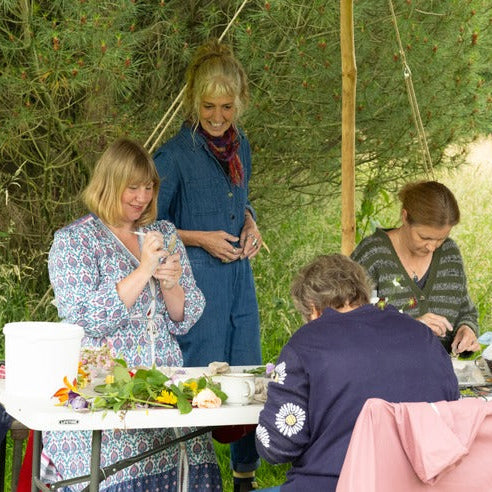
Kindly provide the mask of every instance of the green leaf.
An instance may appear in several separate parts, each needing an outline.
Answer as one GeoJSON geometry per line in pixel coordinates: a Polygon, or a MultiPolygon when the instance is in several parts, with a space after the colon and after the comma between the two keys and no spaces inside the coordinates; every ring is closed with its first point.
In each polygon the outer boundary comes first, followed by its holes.
{"type": "Polygon", "coordinates": [[[145,369],[138,369],[134,375],[134,377],[133,378],[137,380],[138,379],[146,379],[148,374],[149,370],[145,369]]]}
{"type": "Polygon", "coordinates": [[[114,393],[118,391],[116,389],[113,382],[110,384],[102,384],[94,386],[94,391],[98,393],[105,394],[112,392],[114,393]]]}
{"type": "Polygon", "coordinates": [[[103,397],[96,397],[92,402],[92,408],[96,410],[106,408],[108,407],[106,399],[103,397]]]}
{"type": "Polygon", "coordinates": [[[200,391],[207,387],[207,379],[204,377],[200,377],[197,381],[197,391],[200,391]]]}
{"type": "Polygon", "coordinates": [[[190,401],[181,395],[178,395],[177,407],[180,413],[182,414],[186,414],[191,412],[192,408],[190,401]]]}
{"type": "Polygon", "coordinates": [[[115,382],[119,382],[121,381],[126,382],[131,381],[132,378],[128,371],[129,370],[125,367],[120,365],[116,365],[113,369],[113,373],[115,380],[115,382]]]}
{"type": "Polygon", "coordinates": [[[122,408],[125,403],[125,401],[124,400],[120,400],[114,404],[113,409],[114,411],[118,411],[122,408]]]}
{"type": "Polygon", "coordinates": [[[149,384],[151,384],[157,386],[163,386],[164,384],[169,378],[159,371],[154,369],[150,369],[152,370],[149,370],[146,378],[149,384]]]}
{"type": "Polygon", "coordinates": [[[117,364],[123,367],[127,368],[127,364],[125,360],[120,358],[115,358],[114,360],[115,364],[117,364]]]}
{"type": "Polygon", "coordinates": [[[207,384],[207,387],[211,390],[220,398],[222,402],[226,401],[227,397],[226,393],[223,392],[220,387],[220,384],[214,382],[210,379],[207,384]]]}

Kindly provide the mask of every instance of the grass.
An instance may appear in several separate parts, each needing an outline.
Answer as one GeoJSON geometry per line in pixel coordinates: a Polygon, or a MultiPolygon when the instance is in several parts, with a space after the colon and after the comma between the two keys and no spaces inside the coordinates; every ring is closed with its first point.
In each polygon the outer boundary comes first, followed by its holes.
{"type": "Polygon", "coordinates": [[[492,312],[491,308],[492,296],[492,191],[492,137],[478,142],[471,150],[468,160],[469,164],[459,172],[450,172],[442,174],[441,181],[453,190],[460,206],[461,214],[461,222],[452,230],[452,235],[460,247],[464,260],[468,278],[468,284],[470,295],[478,309],[481,332],[492,330],[492,312]]]}
{"type": "MultiPolygon", "coordinates": [[[[275,361],[280,350],[293,332],[301,325],[301,319],[295,311],[290,298],[290,283],[297,270],[318,254],[336,252],[340,250],[339,200],[335,199],[321,207],[298,208],[286,219],[277,223],[274,227],[262,228],[262,234],[271,251],[270,255],[264,250],[254,262],[254,268],[260,311],[264,362],[275,361]]],[[[461,212],[461,222],[453,228],[451,235],[459,245],[463,256],[468,277],[470,296],[478,307],[481,332],[492,330],[492,248],[492,147],[492,139],[481,141],[473,149],[467,165],[456,172],[441,173],[435,178],[450,188],[457,198],[461,212]]],[[[260,487],[268,487],[281,484],[285,479],[286,465],[273,466],[263,461],[257,475],[260,487]]],[[[230,477],[228,446],[218,445],[216,447],[224,481],[224,492],[232,491],[232,481],[230,477]]],[[[399,203],[395,202],[375,218],[384,226],[392,226],[398,223],[400,210],[399,203]]]]}
{"type": "MultiPolygon", "coordinates": [[[[329,211],[338,208],[335,201],[320,208],[298,208],[289,217],[273,226],[261,230],[263,238],[270,250],[269,254],[264,248],[261,253],[254,261],[253,265],[260,311],[263,357],[264,362],[275,362],[280,350],[294,332],[301,324],[301,319],[295,310],[290,297],[290,285],[299,268],[308,262],[318,254],[339,251],[340,236],[338,219],[330,213],[326,213],[325,206],[329,211]]],[[[257,471],[257,481],[261,489],[283,483],[289,465],[273,466],[262,460],[261,466],[257,471]]],[[[216,443],[216,450],[222,474],[225,492],[232,491],[232,479],[229,463],[229,446],[216,443]]]]}
{"type": "MultiPolygon", "coordinates": [[[[264,362],[275,361],[280,350],[290,336],[301,324],[301,319],[295,311],[290,298],[290,284],[297,270],[318,254],[340,251],[339,199],[335,198],[321,206],[299,207],[289,217],[281,219],[269,226],[261,226],[264,239],[271,252],[263,250],[253,264],[260,310],[264,362]]],[[[474,150],[468,165],[457,172],[441,173],[437,179],[447,185],[456,195],[462,214],[461,223],[453,229],[452,236],[460,246],[464,259],[469,281],[469,292],[479,311],[479,319],[482,332],[492,329],[491,317],[492,281],[492,252],[489,246],[492,242],[492,139],[478,145],[482,151],[474,150]]],[[[259,487],[274,486],[283,483],[288,465],[273,466],[263,461],[257,473],[259,487]]],[[[224,492],[232,491],[232,480],[229,465],[229,446],[216,443],[216,449],[224,481],[224,492]]],[[[390,226],[398,223],[399,207],[395,202],[377,217],[381,224],[390,226]]],[[[10,277],[9,286],[17,297],[10,303],[11,309],[22,312],[24,290],[15,288],[14,278],[10,277]]],[[[11,463],[7,460],[7,475],[11,463]]],[[[8,491],[10,481],[5,483],[8,491]]]]}

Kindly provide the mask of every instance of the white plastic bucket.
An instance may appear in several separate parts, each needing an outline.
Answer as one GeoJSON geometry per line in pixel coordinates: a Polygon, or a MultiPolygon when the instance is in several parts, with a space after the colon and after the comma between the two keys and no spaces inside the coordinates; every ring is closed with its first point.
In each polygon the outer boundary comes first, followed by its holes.
{"type": "Polygon", "coordinates": [[[16,322],[7,324],[2,328],[5,336],[5,364],[6,378],[5,382],[6,394],[27,397],[50,399],[59,388],[64,386],[63,379],[66,375],[71,383],[76,376],[80,357],[81,341],[84,333],[82,327],[73,324],[49,322],[16,322]]]}

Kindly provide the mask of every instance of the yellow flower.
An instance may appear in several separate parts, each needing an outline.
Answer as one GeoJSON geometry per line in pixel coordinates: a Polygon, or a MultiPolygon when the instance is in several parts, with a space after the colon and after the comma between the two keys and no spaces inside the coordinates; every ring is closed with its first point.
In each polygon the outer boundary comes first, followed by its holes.
{"type": "Polygon", "coordinates": [[[174,405],[176,404],[178,400],[176,396],[171,392],[167,390],[162,390],[161,395],[156,398],[156,401],[161,402],[159,403],[174,405]]]}
{"type": "Polygon", "coordinates": [[[110,384],[114,383],[115,380],[114,375],[111,374],[107,374],[105,378],[105,382],[106,384],[110,384]]]}
{"type": "Polygon", "coordinates": [[[185,382],[184,385],[185,386],[190,388],[193,393],[194,394],[196,395],[198,387],[198,383],[195,381],[191,381],[189,382],[185,382]]]}
{"type": "Polygon", "coordinates": [[[82,362],[79,362],[77,377],[77,382],[80,389],[84,388],[89,384],[90,380],[90,373],[86,372],[83,366],[82,362]]]}

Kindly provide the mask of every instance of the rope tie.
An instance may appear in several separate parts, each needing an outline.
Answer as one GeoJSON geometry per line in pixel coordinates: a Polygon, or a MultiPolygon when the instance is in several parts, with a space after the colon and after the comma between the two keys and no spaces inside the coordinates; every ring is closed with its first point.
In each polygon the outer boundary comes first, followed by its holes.
{"type": "MultiPolygon", "coordinates": [[[[143,147],[147,148],[149,153],[152,154],[161,140],[165,132],[176,116],[181,108],[183,103],[182,100],[186,87],[186,83],[174,100],[171,105],[162,118],[145,143],[143,147]],[[150,143],[163,124],[164,126],[152,144],[150,143]],[[167,123],[165,123],[166,119],[171,112],[173,111],[167,123]],[[177,105],[176,109],[173,108],[177,105]]],[[[219,38],[221,42],[248,1],[249,0],[244,0],[235,13],[219,38]]]]}
{"type": "Polygon", "coordinates": [[[403,68],[403,74],[412,113],[413,120],[415,125],[423,159],[423,163],[426,174],[433,176],[433,168],[432,161],[428,146],[424,127],[422,121],[418,103],[413,84],[412,73],[406,59],[405,53],[402,44],[397,21],[392,0],[388,0],[392,18],[392,21],[394,26],[403,68]]]}

